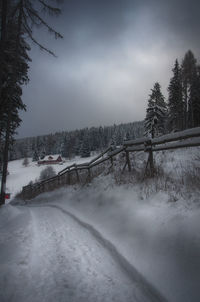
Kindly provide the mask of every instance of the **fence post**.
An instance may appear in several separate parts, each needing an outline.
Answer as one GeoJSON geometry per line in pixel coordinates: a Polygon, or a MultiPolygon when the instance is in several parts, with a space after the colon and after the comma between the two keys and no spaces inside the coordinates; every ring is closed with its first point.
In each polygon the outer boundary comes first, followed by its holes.
{"type": "Polygon", "coordinates": [[[111,161],[111,165],[113,168],[113,157],[111,155],[110,159],[111,161]]]}
{"type": "Polygon", "coordinates": [[[68,172],[68,183],[70,186],[70,169],[68,172]]]}
{"type": "Polygon", "coordinates": [[[66,174],[63,174],[62,177],[62,183],[61,181],[62,185],[64,185],[66,184],[66,174]]]}
{"type": "Polygon", "coordinates": [[[146,142],[145,151],[149,153],[149,154],[146,167],[145,171],[145,175],[146,174],[148,166],[149,166],[150,170],[150,176],[153,177],[154,175],[155,170],[154,168],[153,153],[152,148],[152,144],[151,140],[150,140],[146,142]]]}
{"type": "Polygon", "coordinates": [[[78,172],[77,165],[75,165],[75,169],[77,180],[78,184],[80,181],[80,180],[78,172]]]}
{"type": "Polygon", "coordinates": [[[126,160],[128,167],[128,171],[131,172],[131,166],[129,154],[129,151],[126,150],[126,160]]]}
{"type": "Polygon", "coordinates": [[[90,183],[91,181],[91,172],[89,167],[88,169],[88,179],[90,183]]]}
{"type": "Polygon", "coordinates": [[[26,198],[25,187],[23,187],[22,190],[22,197],[24,201],[26,198]]]}
{"type": "Polygon", "coordinates": [[[61,185],[60,184],[60,176],[58,174],[57,179],[57,186],[61,185]]]}
{"type": "Polygon", "coordinates": [[[153,155],[152,146],[149,152],[149,160],[150,170],[151,176],[154,176],[154,168],[153,155]]]}

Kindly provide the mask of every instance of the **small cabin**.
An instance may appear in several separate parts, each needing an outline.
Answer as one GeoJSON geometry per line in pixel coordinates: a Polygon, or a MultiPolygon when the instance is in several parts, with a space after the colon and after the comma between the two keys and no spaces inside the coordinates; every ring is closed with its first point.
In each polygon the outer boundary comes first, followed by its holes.
{"type": "Polygon", "coordinates": [[[49,155],[47,156],[46,156],[42,159],[38,161],[38,165],[42,165],[55,164],[59,164],[63,163],[62,157],[59,155],[49,155]]]}

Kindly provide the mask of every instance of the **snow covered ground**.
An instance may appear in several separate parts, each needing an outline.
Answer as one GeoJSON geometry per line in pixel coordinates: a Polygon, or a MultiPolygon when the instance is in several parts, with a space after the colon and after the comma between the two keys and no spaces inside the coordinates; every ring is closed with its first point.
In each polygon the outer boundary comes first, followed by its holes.
{"type": "MultiPolygon", "coordinates": [[[[0,282],[1,292],[0,301],[121,301],[163,301],[158,292],[169,301],[182,302],[199,302],[200,292],[200,237],[199,233],[200,225],[200,200],[198,187],[184,185],[183,180],[188,177],[187,171],[188,167],[199,168],[199,148],[194,149],[160,153],[156,159],[158,164],[162,166],[167,179],[161,177],[153,181],[137,183],[134,179],[132,183],[116,185],[116,175],[99,176],[90,184],[84,187],[75,186],[67,187],[48,193],[41,194],[26,205],[17,206],[6,205],[0,209],[0,261],[1,269],[0,282]]],[[[139,156],[138,160],[143,166],[143,158],[139,156]]]]}
{"type": "MultiPolygon", "coordinates": [[[[41,165],[37,165],[37,162],[32,162],[32,158],[28,158],[29,163],[27,167],[23,166],[23,159],[19,160],[10,161],[8,165],[8,168],[9,174],[7,177],[7,192],[11,193],[11,200],[15,195],[20,192],[23,186],[27,185],[30,181],[34,181],[39,178],[40,174],[40,173],[46,166],[41,165]]],[[[95,157],[97,155],[95,155],[89,158],[83,158],[77,157],[70,160],[67,159],[65,163],[61,164],[63,165],[57,164],[51,165],[56,172],[57,173],[66,167],[74,163],[80,164],[88,161],[95,157]]]]}
{"type": "Polygon", "coordinates": [[[116,249],[93,228],[74,217],[58,206],[44,205],[38,206],[14,208],[8,205],[1,210],[1,218],[4,217],[4,221],[1,220],[0,227],[1,236],[0,247],[0,264],[1,268],[0,281],[0,302],[13,302],[44,302],[63,301],[76,302],[83,301],[92,302],[97,301],[108,302],[112,301],[127,302],[139,301],[143,302],[152,301],[165,301],[157,291],[118,253],[116,249]]]}

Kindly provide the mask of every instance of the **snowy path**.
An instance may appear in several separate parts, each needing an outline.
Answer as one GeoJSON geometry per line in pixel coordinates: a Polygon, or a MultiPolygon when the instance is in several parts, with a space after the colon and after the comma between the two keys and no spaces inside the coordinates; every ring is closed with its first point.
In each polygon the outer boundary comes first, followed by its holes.
{"type": "Polygon", "coordinates": [[[2,225],[0,224],[1,237],[0,244],[0,264],[1,268],[0,281],[0,301],[3,302],[54,302],[70,302],[85,301],[90,302],[105,301],[117,301],[121,302],[134,301],[164,301],[159,295],[117,251],[115,247],[101,236],[102,235],[89,225],[84,223],[66,211],[56,206],[42,206],[40,207],[22,207],[14,210],[18,213],[12,216],[2,225]]]}

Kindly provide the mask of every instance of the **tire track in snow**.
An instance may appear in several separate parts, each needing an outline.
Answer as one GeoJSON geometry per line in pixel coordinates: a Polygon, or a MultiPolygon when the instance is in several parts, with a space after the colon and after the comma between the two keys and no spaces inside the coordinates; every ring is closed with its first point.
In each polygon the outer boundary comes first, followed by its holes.
{"type": "Polygon", "coordinates": [[[89,232],[101,245],[103,247],[109,252],[112,257],[129,278],[134,282],[143,293],[145,293],[145,296],[148,297],[148,301],[157,302],[167,302],[167,301],[159,292],[159,291],[154,288],[134,267],[117,249],[108,239],[104,238],[102,234],[91,225],[83,221],[79,218],[70,212],[56,205],[37,205],[35,206],[32,205],[27,207],[48,207],[53,208],[72,218],[72,219],[82,227],[88,230],[89,232]]]}

